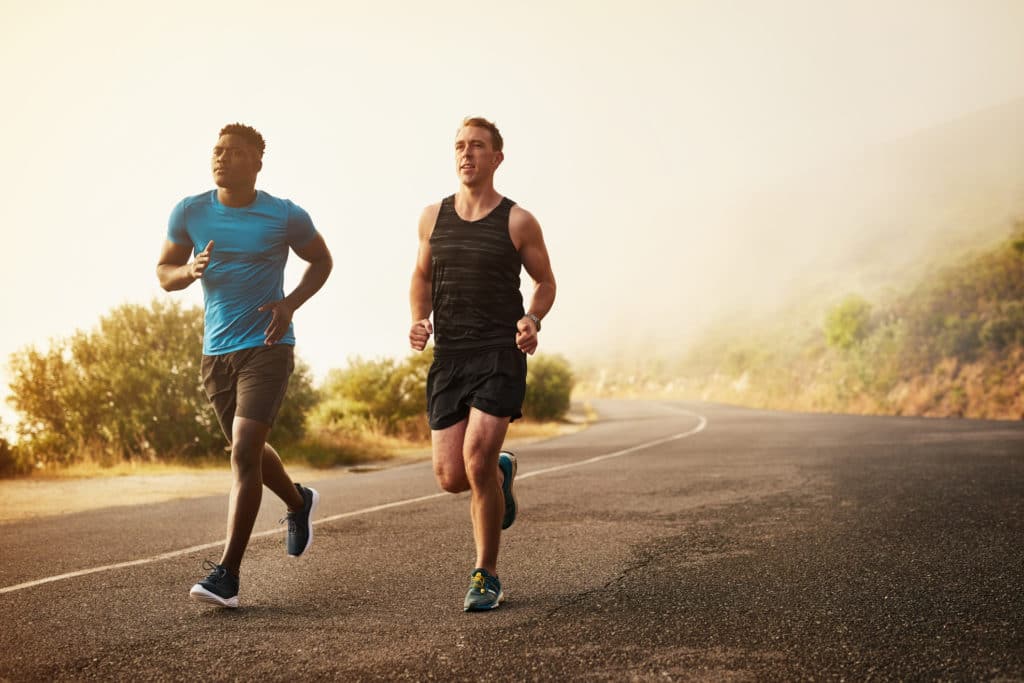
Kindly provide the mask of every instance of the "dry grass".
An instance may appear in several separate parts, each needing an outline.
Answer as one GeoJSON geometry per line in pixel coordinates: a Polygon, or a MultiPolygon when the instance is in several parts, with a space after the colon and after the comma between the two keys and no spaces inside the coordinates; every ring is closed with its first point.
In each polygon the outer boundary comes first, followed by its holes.
{"type": "Polygon", "coordinates": [[[523,419],[515,422],[510,425],[507,436],[508,440],[521,441],[528,440],[533,441],[551,438],[576,431],[586,426],[570,422],[557,422],[551,421],[539,422],[523,419]]]}
{"type": "MultiPolygon", "coordinates": [[[[321,469],[377,463],[391,460],[412,461],[430,458],[431,438],[405,438],[367,432],[357,433],[319,430],[307,435],[301,442],[279,449],[286,466],[321,469]]],[[[67,466],[47,466],[34,469],[27,473],[13,478],[37,481],[175,475],[222,471],[230,468],[230,455],[226,452],[197,460],[164,462],[147,460],[120,461],[113,463],[90,458],[67,466]]],[[[596,415],[588,404],[573,407],[577,411],[566,420],[537,422],[527,419],[518,420],[510,426],[507,441],[510,445],[536,442],[581,430],[596,419],[596,415]]]]}
{"type": "Polygon", "coordinates": [[[50,466],[33,469],[27,476],[33,479],[46,480],[84,479],[98,477],[106,477],[167,475],[218,470],[229,466],[229,460],[227,456],[222,459],[209,458],[189,463],[138,461],[125,461],[110,465],[94,461],[79,462],[68,466],[60,467],[50,466]]]}
{"type": "Polygon", "coordinates": [[[599,397],[698,400],[720,402],[757,408],[817,412],[1017,420],[1024,419],[1024,347],[1018,346],[997,353],[989,353],[972,362],[962,362],[955,358],[944,358],[928,372],[897,380],[887,386],[866,386],[848,366],[840,364],[834,367],[823,365],[804,375],[788,377],[783,373],[768,373],[749,382],[738,382],[731,376],[718,373],[688,382],[678,380],[617,385],[600,391],[599,397]]]}

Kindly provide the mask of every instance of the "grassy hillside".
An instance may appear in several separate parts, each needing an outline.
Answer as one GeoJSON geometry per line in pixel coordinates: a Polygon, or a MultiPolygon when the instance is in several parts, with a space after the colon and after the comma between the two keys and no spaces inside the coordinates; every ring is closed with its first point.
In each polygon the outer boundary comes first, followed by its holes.
{"type": "Polygon", "coordinates": [[[761,325],[734,324],[722,327],[678,356],[644,360],[634,365],[611,368],[592,364],[581,369],[580,395],[657,396],[721,401],[768,408],[882,414],[1024,419],[1024,225],[1020,225],[1011,238],[983,252],[969,254],[926,273],[915,284],[870,301],[852,293],[808,317],[806,310],[761,325]]]}

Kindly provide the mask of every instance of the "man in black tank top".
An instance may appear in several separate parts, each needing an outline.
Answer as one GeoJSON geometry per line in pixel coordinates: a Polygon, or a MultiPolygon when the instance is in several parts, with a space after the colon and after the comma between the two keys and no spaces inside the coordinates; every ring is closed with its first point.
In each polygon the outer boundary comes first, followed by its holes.
{"type": "Polygon", "coordinates": [[[497,608],[504,598],[496,568],[501,532],[515,521],[517,507],[512,488],[517,465],[514,454],[500,450],[510,422],[520,417],[526,384],[526,355],[535,353],[542,320],[554,302],[556,286],[540,225],[531,214],[495,191],[492,177],[503,159],[503,142],[496,125],[482,118],[466,118],[458,130],[455,142],[456,170],[461,184],[456,194],[426,208],[419,219],[419,247],[410,290],[412,321],[409,337],[412,348],[422,352],[431,334],[435,335],[434,360],[427,381],[428,415],[432,433],[434,471],[441,489],[454,493],[471,490],[471,515],[477,556],[464,606],[466,612],[497,608]],[[535,283],[529,308],[524,310],[519,277],[523,267],[535,283]]]}

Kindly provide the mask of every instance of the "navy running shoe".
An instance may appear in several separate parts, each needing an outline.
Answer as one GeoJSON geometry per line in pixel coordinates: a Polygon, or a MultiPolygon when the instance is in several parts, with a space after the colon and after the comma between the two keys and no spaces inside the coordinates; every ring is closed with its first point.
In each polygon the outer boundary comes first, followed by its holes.
{"type": "Polygon", "coordinates": [[[482,568],[475,568],[472,573],[470,586],[464,601],[464,612],[483,611],[498,608],[504,600],[504,596],[499,579],[482,568]]]}
{"type": "Polygon", "coordinates": [[[517,503],[514,496],[513,485],[517,470],[517,461],[515,455],[507,451],[502,451],[499,455],[498,464],[504,475],[502,486],[505,507],[502,525],[503,530],[509,528],[515,521],[517,514],[517,503]]]}
{"type": "Polygon", "coordinates": [[[296,482],[295,487],[303,497],[304,505],[302,509],[297,511],[288,511],[282,522],[287,522],[288,527],[286,543],[288,555],[295,557],[301,556],[311,545],[313,538],[312,516],[319,502],[319,494],[315,489],[304,487],[296,482]]]}
{"type": "Polygon", "coordinates": [[[237,608],[239,604],[238,598],[239,578],[231,573],[225,566],[207,560],[203,562],[204,569],[210,570],[208,576],[193,586],[190,590],[190,596],[195,600],[228,608],[237,608]]]}

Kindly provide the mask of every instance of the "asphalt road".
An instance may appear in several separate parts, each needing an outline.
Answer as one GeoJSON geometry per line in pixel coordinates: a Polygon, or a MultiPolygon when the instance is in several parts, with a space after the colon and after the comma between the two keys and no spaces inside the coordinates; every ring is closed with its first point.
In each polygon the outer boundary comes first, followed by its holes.
{"type": "MultiPolygon", "coordinates": [[[[437,493],[428,462],[317,482],[323,498],[312,550],[300,560],[285,557],[283,532],[254,538],[243,566],[240,610],[220,610],[189,602],[186,591],[202,575],[201,560],[218,556],[218,547],[181,551],[221,541],[226,495],[0,524],[0,680],[642,680],[1024,680],[1024,423],[792,414],[713,405],[655,402],[602,402],[600,422],[580,433],[524,447],[518,452],[520,519],[504,536],[499,571],[509,600],[496,612],[465,615],[460,609],[473,559],[466,493],[402,502],[437,493]],[[50,576],[137,560],[144,562],[12,589],[50,576]]],[[[267,492],[257,530],[274,530],[284,507],[267,492]]]]}

